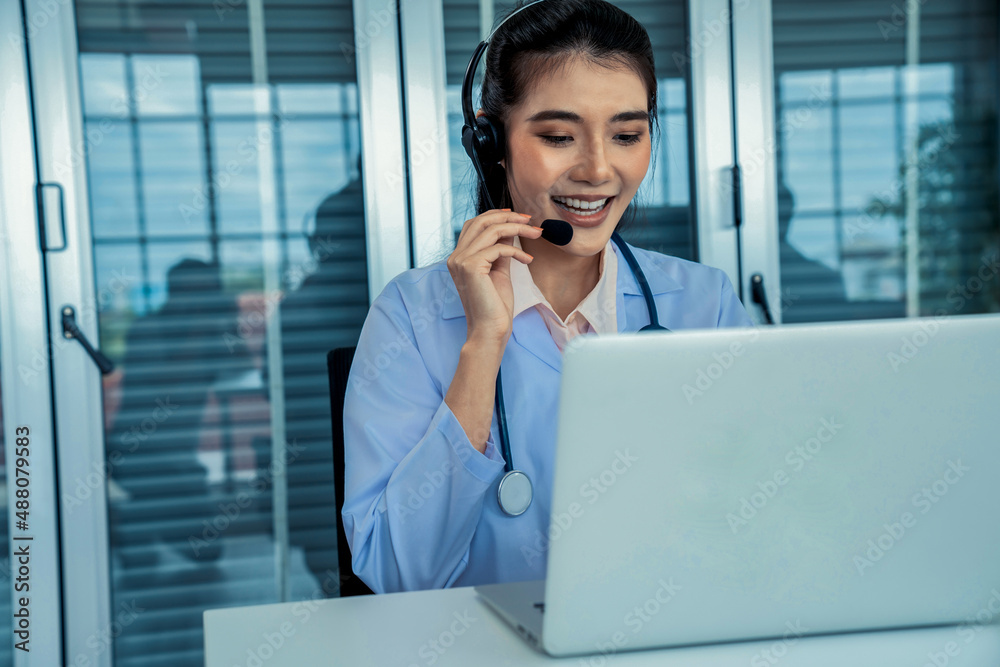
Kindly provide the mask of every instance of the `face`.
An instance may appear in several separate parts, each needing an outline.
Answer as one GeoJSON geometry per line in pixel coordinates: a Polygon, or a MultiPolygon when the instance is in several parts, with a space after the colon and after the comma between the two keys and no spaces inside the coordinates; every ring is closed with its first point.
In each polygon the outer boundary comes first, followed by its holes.
{"type": "Polygon", "coordinates": [[[648,93],[640,77],[629,69],[609,69],[580,58],[572,58],[564,67],[538,78],[519,105],[513,109],[507,124],[508,160],[504,161],[515,212],[532,214],[535,225],[548,218],[562,219],[574,226],[573,240],[566,246],[554,246],[567,253],[581,257],[596,254],[604,248],[645,175],[649,165],[651,145],[647,108],[648,93]]]}

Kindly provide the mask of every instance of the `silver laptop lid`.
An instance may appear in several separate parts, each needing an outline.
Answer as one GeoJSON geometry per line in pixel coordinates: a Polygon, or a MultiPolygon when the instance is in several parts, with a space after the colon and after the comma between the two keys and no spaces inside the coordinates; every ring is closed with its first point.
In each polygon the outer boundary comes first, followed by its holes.
{"type": "Polygon", "coordinates": [[[785,326],[763,330],[713,330],[577,338],[564,352],[543,633],[545,650],[557,655],[835,631],[911,626],[958,621],[984,607],[994,587],[1000,587],[1000,495],[996,491],[1000,470],[1000,316],[971,316],[960,318],[785,326]]]}

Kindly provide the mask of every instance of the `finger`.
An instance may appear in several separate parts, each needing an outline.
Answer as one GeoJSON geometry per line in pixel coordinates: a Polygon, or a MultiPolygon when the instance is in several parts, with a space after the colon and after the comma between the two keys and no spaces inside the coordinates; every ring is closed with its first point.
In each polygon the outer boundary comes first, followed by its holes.
{"type": "Polygon", "coordinates": [[[472,258],[476,266],[481,269],[492,268],[492,264],[502,257],[507,258],[513,258],[526,264],[532,262],[533,256],[520,249],[506,245],[498,244],[489,247],[473,255],[472,258]]]}
{"type": "Polygon", "coordinates": [[[458,238],[454,240],[456,246],[462,243],[462,239],[466,237],[470,232],[468,231],[474,227],[478,227],[480,221],[484,215],[488,215],[496,211],[509,211],[509,208],[503,208],[499,209],[490,209],[489,211],[485,211],[466,220],[458,234],[458,238]]]}
{"type": "Polygon", "coordinates": [[[531,238],[539,238],[542,233],[542,229],[523,222],[510,222],[491,225],[483,230],[478,236],[469,240],[464,251],[467,255],[477,253],[484,249],[497,244],[513,246],[513,237],[520,236],[531,238]]]}
{"type": "Polygon", "coordinates": [[[463,239],[469,239],[477,237],[484,229],[496,224],[507,222],[523,222],[529,220],[531,216],[514,212],[509,209],[493,209],[473,218],[464,226],[456,243],[457,246],[463,239]]]}
{"type": "Polygon", "coordinates": [[[506,208],[508,209],[492,209],[488,210],[483,213],[473,217],[466,221],[461,230],[456,243],[460,243],[472,228],[481,228],[482,219],[486,216],[491,216],[496,213],[508,212],[512,209],[506,208]]]}

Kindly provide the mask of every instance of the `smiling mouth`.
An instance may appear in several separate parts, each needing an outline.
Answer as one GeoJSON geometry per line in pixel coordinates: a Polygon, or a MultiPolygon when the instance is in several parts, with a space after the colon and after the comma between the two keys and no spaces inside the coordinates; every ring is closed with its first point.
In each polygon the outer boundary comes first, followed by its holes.
{"type": "Polygon", "coordinates": [[[600,202],[598,208],[591,208],[589,207],[599,202],[587,202],[577,199],[553,196],[552,199],[557,207],[581,217],[588,217],[599,214],[610,204],[614,197],[609,197],[600,202]]]}

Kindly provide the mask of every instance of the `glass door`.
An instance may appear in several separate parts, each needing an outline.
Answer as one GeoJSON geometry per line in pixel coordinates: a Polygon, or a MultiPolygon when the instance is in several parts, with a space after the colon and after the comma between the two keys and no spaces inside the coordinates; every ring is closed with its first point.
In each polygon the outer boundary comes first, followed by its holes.
{"type": "Polygon", "coordinates": [[[771,308],[779,321],[796,322],[969,314],[1000,311],[1000,209],[998,205],[998,9],[993,0],[963,0],[943,4],[873,0],[849,4],[772,0],[755,4],[751,20],[735,23],[738,153],[745,172],[754,169],[762,176],[745,187],[747,209],[743,263],[745,284],[755,272],[765,274],[771,308]],[[765,143],[754,128],[763,125],[771,135],[765,143]]]}
{"type": "Polygon", "coordinates": [[[26,39],[33,87],[39,177],[64,224],[45,227],[47,316],[62,332],[69,317],[94,349],[91,355],[74,339],[51,363],[58,431],[67,663],[103,665],[202,665],[202,612],[209,608],[333,597],[339,594],[326,352],[355,344],[371,301],[388,280],[411,265],[405,187],[376,176],[403,172],[396,13],[383,2],[328,0],[304,4],[208,1],[175,5],[143,0],[76,0],[48,16],[44,2],[26,1],[26,15],[48,17],[26,39]]]}
{"type": "Polygon", "coordinates": [[[38,175],[34,143],[36,136],[29,81],[25,22],[20,3],[0,3],[0,32],[4,37],[0,84],[0,253],[0,459],[3,513],[0,522],[0,532],[4,539],[4,552],[0,560],[0,582],[3,641],[0,645],[0,665],[35,667],[63,664],[65,627],[62,614],[61,542],[56,476],[59,449],[54,430],[51,363],[63,353],[45,312],[45,253],[38,250],[51,246],[42,229],[60,226],[57,190],[44,186],[38,175]]]}

